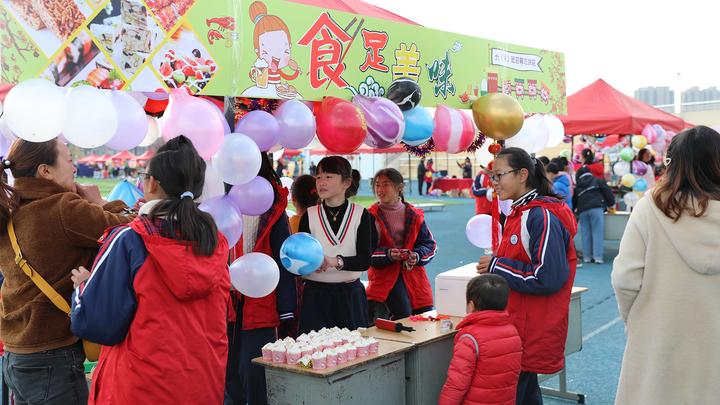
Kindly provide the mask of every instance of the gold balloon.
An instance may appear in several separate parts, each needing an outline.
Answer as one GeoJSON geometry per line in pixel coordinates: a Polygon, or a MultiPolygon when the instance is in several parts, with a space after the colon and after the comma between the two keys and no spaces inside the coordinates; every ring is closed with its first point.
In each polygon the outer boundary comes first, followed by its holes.
{"type": "Polygon", "coordinates": [[[519,102],[515,99],[509,96],[499,93],[491,93],[477,99],[472,105],[473,116],[476,125],[481,132],[486,136],[495,140],[505,140],[510,138],[519,132],[523,125],[524,117],[524,112],[519,102]]]}

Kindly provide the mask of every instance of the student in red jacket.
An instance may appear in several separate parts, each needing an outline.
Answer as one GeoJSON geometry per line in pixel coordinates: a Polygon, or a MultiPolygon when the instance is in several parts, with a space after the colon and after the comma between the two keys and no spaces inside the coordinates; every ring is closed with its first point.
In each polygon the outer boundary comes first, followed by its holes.
{"type": "MultiPolygon", "coordinates": [[[[204,180],[205,163],[187,138],[181,136],[168,141],[150,161],[144,177],[146,202],[132,223],[108,229],[89,278],[75,290],[71,318],[71,331],[77,336],[103,345],[90,392],[88,404],[156,404],[165,403],[220,404],[223,400],[225,369],[227,350],[226,317],[230,282],[227,264],[228,244],[210,215],[199,210],[195,199],[201,196],[204,180]]],[[[74,271],[73,280],[77,282],[82,272],[74,271]]]]}
{"type": "Polygon", "coordinates": [[[568,312],[577,259],[573,241],[577,228],[575,218],[568,206],[553,194],[553,184],[547,179],[542,163],[520,148],[508,148],[500,152],[493,163],[493,185],[501,200],[513,199],[512,211],[504,220],[500,244],[494,257],[482,256],[477,267],[479,273],[493,273],[502,276],[509,284],[511,291],[508,306],[508,312],[522,339],[523,345],[522,371],[518,385],[517,404],[542,404],[542,398],[536,374],[553,374],[563,369],[565,344],[568,324],[568,312]]]}
{"type": "Polygon", "coordinates": [[[492,274],[484,274],[471,279],[466,289],[467,315],[457,326],[458,332],[455,337],[453,355],[448,372],[448,377],[439,397],[439,405],[515,405],[517,384],[521,366],[522,344],[516,328],[510,321],[509,315],[505,310],[508,301],[509,289],[507,282],[500,276],[492,274]]]}
{"type": "Polygon", "coordinates": [[[435,257],[436,244],[424,220],[424,215],[422,211],[405,202],[403,197],[404,179],[398,170],[389,168],[380,170],[373,179],[374,193],[380,201],[369,208],[369,212],[373,215],[376,229],[379,236],[379,242],[372,256],[370,269],[368,270],[369,284],[367,288],[368,305],[371,309],[380,309],[374,318],[380,317],[383,307],[387,307],[393,320],[433,310],[433,299],[431,286],[424,267],[435,257]]]}
{"type": "Polygon", "coordinates": [[[485,168],[481,167],[481,168],[474,180],[472,187],[472,192],[475,199],[475,214],[478,215],[483,214],[492,215],[492,201],[488,196],[488,192],[491,188],[489,176],[485,168]]]}

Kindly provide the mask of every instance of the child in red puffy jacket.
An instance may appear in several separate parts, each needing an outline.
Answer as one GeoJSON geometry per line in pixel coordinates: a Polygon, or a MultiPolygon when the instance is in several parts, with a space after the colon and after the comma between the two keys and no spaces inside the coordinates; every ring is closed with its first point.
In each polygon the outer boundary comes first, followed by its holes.
{"type": "Polygon", "coordinates": [[[490,405],[515,405],[517,384],[521,368],[522,344],[518,333],[505,310],[509,295],[508,283],[500,276],[493,274],[483,274],[472,279],[467,286],[466,297],[468,315],[457,326],[458,332],[455,338],[453,356],[449,367],[447,380],[441,392],[439,400],[439,405],[463,404],[490,405]]]}

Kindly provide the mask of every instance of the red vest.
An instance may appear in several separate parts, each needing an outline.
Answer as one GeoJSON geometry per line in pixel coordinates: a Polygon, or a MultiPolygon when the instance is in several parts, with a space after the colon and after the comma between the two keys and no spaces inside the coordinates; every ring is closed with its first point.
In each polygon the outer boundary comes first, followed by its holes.
{"type": "Polygon", "coordinates": [[[564,354],[568,325],[568,317],[570,297],[575,275],[577,258],[573,239],[577,230],[575,218],[567,205],[558,200],[539,197],[526,205],[514,209],[507,218],[503,230],[503,235],[496,256],[531,263],[522,243],[512,244],[510,235],[521,235],[522,213],[534,207],[546,208],[558,219],[571,235],[566,248],[570,274],[564,286],[557,293],[547,296],[525,294],[511,290],[507,310],[523,341],[522,371],[549,374],[560,371],[564,366],[564,354]]]}
{"type": "Polygon", "coordinates": [[[230,281],[227,265],[228,244],[225,238],[219,234],[219,243],[211,257],[194,255],[184,243],[148,233],[149,221],[139,217],[129,225],[142,238],[149,255],[132,282],[137,301],[137,308],[125,340],[115,346],[103,346],[98,364],[93,376],[89,404],[131,404],[166,403],[221,404],[223,400],[228,346],[226,319],[230,281]]]}
{"type": "MultiPolygon", "coordinates": [[[[264,297],[258,298],[248,297],[243,295],[236,291],[233,291],[235,298],[243,301],[242,312],[242,330],[250,330],[262,328],[276,328],[279,324],[279,316],[277,308],[277,297],[275,291],[264,297]]],[[[287,188],[274,186],[278,194],[277,201],[273,204],[266,223],[258,236],[253,252],[263,253],[271,257],[273,256],[272,249],[270,243],[270,236],[272,228],[285,212],[287,207],[287,200],[288,192],[287,188]]],[[[243,255],[243,236],[234,248],[231,257],[234,260],[243,255]]],[[[235,320],[234,307],[231,307],[230,316],[231,321],[235,320]]]]}
{"type": "Polygon", "coordinates": [[[458,332],[455,337],[453,356],[448,372],[448,377],[438,400],[439,405],[451,404],[494,405],[515,405],[517,385],[521,367],[522,347],[521,340],[506,311],[479,311],[468,315],[457,326],[458,332]],[[469,388],[466,392],[462,387],[467,386],[467,381],[471,381],[469,388]],[[470,335],[477,343],[477,349],[472,339],[464,335],[470,335]]]}
{"type": "MultiPolygon", "coordinates": [[[[433,306],[433,298],[431,286],[424,267],[417,266],[409,271],[402,270],[402,262],[395,262],[388,266],[377,269],[370,267],[368,271],[369,284],[366,290],[368,299],[380,302],[385,302],[399,275],[402,275],[410,300],[412,308],[416,309],[433,306]]],[[[424,219],[424,213],[406,202],[406,224],[404,244],[400,248],[412,250],[424,219]]],[[[395,247],[387,227],[378,214],[379,206],[377,202],[367,210],[376,218],[376,224],[380,230],[379,241],[379,246],[395,247]]]]}

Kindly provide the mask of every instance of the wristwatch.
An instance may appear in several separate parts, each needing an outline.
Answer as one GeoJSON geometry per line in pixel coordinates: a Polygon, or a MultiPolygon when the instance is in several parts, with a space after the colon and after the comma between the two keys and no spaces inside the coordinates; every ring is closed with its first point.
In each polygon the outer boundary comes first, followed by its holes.
{"type": "Polygon", "coordinates": [[[338,255],[336,256],[338,263],[337,270],[342,270],[342,269],[344,266],[344,261],[342,257],[343,256],[338,255]]]}

